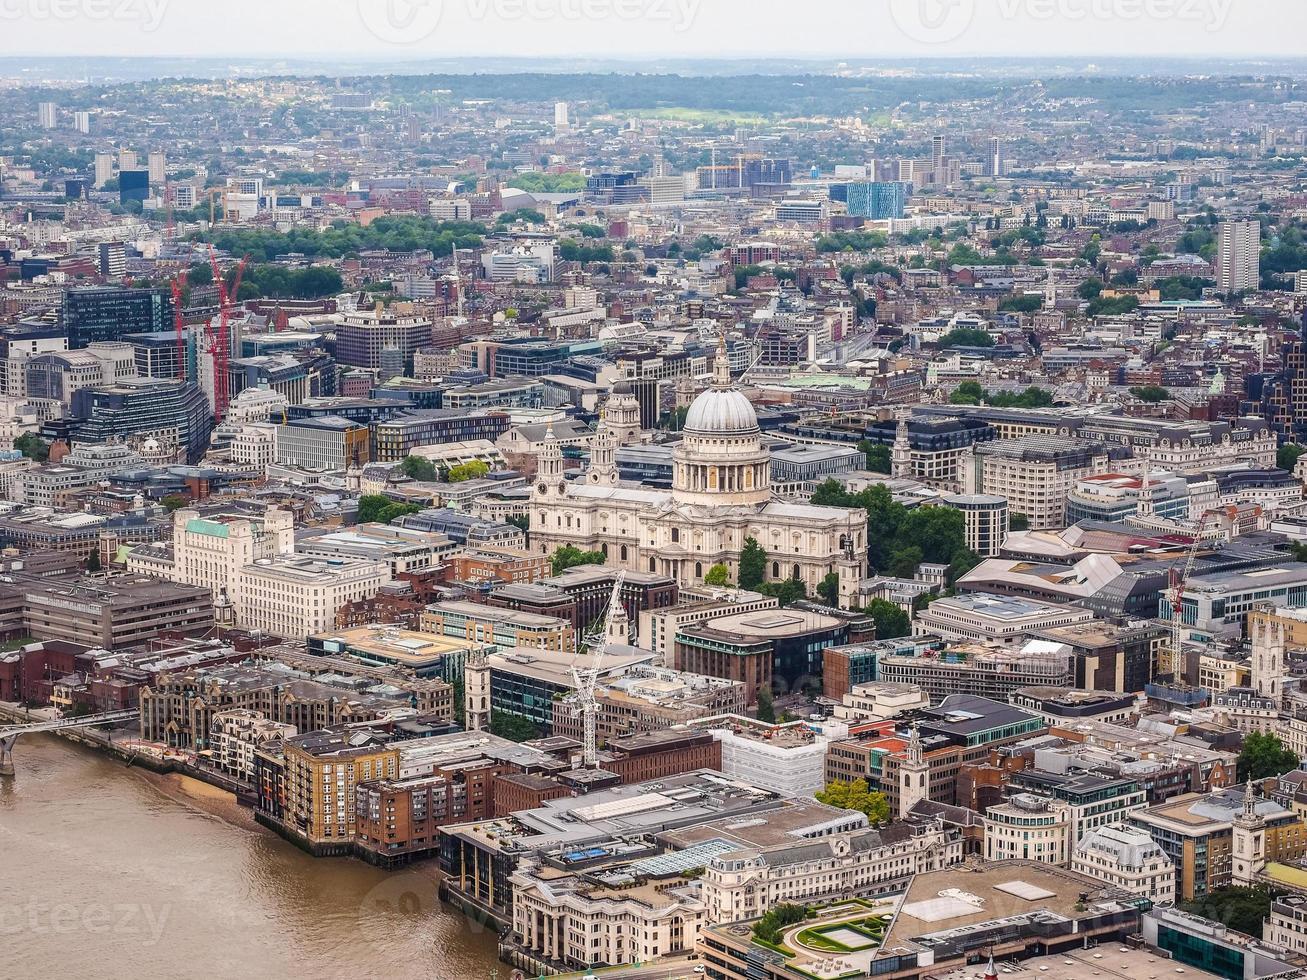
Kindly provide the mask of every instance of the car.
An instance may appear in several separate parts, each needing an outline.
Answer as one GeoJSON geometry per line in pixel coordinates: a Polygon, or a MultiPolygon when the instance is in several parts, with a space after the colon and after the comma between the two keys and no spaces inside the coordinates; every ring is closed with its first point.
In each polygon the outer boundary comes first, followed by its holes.
{"type": "Polygon", "coordinates": [[[707,971],[703,965],[696,965],[693,970],[694,973],[700,975],[705,973],[707,971]]]}

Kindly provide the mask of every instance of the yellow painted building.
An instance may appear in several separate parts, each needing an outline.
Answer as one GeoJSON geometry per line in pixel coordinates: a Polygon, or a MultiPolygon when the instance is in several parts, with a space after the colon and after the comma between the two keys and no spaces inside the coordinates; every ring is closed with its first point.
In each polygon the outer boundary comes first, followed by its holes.
{"type": "Polygon", "coordinates": [[[368,780],[397,778],[400,753],[373,734],[359,731],[313,732],[285,742],[285,822],[313,844],[349,842],[355,831],[354,792],[356,784],[368,780]]]}

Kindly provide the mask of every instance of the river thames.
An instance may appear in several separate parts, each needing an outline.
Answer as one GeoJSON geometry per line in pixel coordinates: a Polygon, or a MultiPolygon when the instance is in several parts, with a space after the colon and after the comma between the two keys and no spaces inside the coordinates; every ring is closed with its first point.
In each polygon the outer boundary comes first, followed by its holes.
{"type": "Polygon", "coordinates": [[[253,822],[227,794],[185,777],[152,775],[50,735],[21,738],[15,750],[16,777],[0,780],[0,932],[4,953],[3,975],[21,977],[103,977],[148,980],[205,977],[257,980],[295,976],[323,978],[507,978],[511,970],[495,958],[495,935],[435,900],[435,875],[430,866],[387,873],[350,859],[314,859],[253,822]]]}

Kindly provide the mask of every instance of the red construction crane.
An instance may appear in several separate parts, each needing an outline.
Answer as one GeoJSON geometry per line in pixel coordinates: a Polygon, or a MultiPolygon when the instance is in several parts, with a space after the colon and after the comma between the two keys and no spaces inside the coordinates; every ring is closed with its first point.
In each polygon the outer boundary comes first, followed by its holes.
{"type": "Polygon", "coordinates": [[[176,340],[178,376],[183,381],[188,380],[188,364],[182,292],[186,285],[187,273],[183,271],[170,282],[174,308],[174,323],[176,334],[176,340]]]}
{"type": "Polygon", "coordinates": [[[229,389],[228,366],[230,354],[230,338],[229,327],[232,308],[235,304],[244,270],[250,255],[244,256],[238,263],[230,287],[226,282],[217,261],[216,251],[210,246],[210,262],[219,298],[218,330],[215,338],[210,322],[210,345],[213,357],[214,410],[217,421],[224,421],[229,402],[229,389]]]}

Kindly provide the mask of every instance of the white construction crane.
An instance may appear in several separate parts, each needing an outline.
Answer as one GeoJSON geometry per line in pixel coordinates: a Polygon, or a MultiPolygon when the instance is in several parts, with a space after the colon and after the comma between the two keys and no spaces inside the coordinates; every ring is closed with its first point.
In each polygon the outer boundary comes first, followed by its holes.
{"type": "Polygon", "coordinates": [[[575,689],[575,703],[583,718],[583,758],[585,768],[597,768],[597,748],[596,725],[597,712],[596,689],[604,655],[612,639],[614,621],[626,622],[621,600],[621,592],[624,582],[625,570],[619,570],[613,584],[608,606],[600,630],[583,636],[583,642],[588,652],[588,664],[583,667],[573,666],[572,672],[575,689]]]}
{"type": "Polygon", "coordinates": [[[1197,554],[1204,541],[1209,524],[1214,524],[1219,531],[1219,521],[1204,513],[1184,559],[1182,571],[1178,572],[1174,564],[1169,573],[1170,580],[1166,595],[1171,606],[1170,664],[1168,665],[1173,675],[1180,671],[1182,663],[1182,654],[1181,650],[1183,626],[1182,618],[1184,590],[1193,571],[1197,554]]]}

